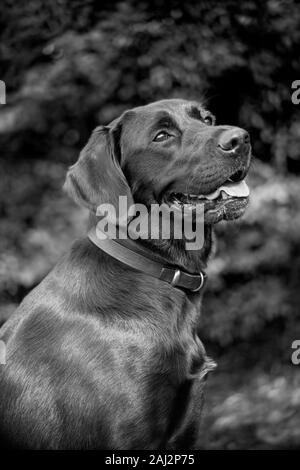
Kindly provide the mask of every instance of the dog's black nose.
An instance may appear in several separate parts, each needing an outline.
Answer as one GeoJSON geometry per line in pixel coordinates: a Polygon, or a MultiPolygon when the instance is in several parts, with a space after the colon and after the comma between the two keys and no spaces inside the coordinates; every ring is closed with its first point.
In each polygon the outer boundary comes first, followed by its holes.
{"type": "Polygon", "coordinates": [[[221,133],[218,144],[223,151],[238,151],[245,144],[250,144],[250,137],[247,131],[240,128],[231,128],[233,129],[226,130],[221,133]]]}

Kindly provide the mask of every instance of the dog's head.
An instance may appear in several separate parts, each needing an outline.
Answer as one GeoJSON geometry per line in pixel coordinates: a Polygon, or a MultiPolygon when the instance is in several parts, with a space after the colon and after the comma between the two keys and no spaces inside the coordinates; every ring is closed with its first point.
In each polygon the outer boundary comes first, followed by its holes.
{"type": "Polygon", "coordinates": [[[215,117],[197,102],[173,99],[160,101],[128,111],[109,125],[95,129],[89,141],[83,150],[77,163],[68,170],[65,187],[74,199],[94,212],[100,204],[109,203],[117,205],[119,196],[127,196],[129,204],[142,203],[149,207],[153,203],[166,203],[180,210],[185,206],[194,207],[198,204],[204,204],[205,220],[206,224],[212,224],[224,219],[234,219],[242,214],[247,204],[249,191],[244,180],[249,168],[251,156],[251,147],[248,133],[241,128],[221,125],[215,125],[215,117]]]}

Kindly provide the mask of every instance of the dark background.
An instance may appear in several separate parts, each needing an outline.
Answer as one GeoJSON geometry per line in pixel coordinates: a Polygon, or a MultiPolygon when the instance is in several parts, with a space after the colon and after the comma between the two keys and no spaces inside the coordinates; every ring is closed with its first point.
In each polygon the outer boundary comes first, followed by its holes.
{"type": "Polygon", "coordinates": [[[217,227],[218,243],[216,255],[210,264],[209,281],[204,300],[201,336],[209,352],[220,365],[210,377],[203,423],[203,448],[300,448],[300,367],[291,364],[292,342],[300,338],[299,293],[300,257],[300,107],[291,103],[291,83],[300,78],[300,8],[296,1],[204,2],[189,0],[183,2],[151,0],[103,1],[39,0],[21,2],[1,1],[1,79],[7,83],[7,104],[0,107],[0,192],[1,196],[0,309],[0,318],[6,318],[29,290],[37,284],[76,237],[84,232],[86,214],[69,200],[61,191],[67,166],[74,162],[93,128],[100,123],[107,123],[128,108],[161,98],[182,97],[203,100],[217,116],[219,123],[240,125],[250,131],[255,156],[249,179],[252,195],[250,207],[242,221],[221,224],[217,227]]]}

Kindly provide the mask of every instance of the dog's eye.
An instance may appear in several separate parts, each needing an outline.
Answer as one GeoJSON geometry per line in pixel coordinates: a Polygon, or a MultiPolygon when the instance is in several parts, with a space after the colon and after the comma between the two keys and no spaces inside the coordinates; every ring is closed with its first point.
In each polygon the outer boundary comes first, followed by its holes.
{"type": "Polygon", "coordinates": [[[171,135],[165,131],[160,131],[155,137],[153,140],[156,142],[161,142],[166,140],[171,137],[171,135]]]}
{"type": "Polygon", "coordinates": [[[205,124],[210,126],[213,125],[213,119],[212,117],[208,115],[208,116],[205,117],[203,121],[204,121],[205,124]]]}

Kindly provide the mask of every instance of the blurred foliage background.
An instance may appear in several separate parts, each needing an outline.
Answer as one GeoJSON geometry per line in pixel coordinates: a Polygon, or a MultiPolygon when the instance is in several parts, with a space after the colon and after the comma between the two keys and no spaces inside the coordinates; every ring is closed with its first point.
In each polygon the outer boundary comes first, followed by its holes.
{"type": "Polygon", "coordinates": [[[30,0],[26,2],[3,0],[1,4],[0,78],[6,82],[8,103],[0,107],[0,137],[1,145],[0,178],[1,247],[0,254],[0,321],[4,321],[28,291],[37,284],[76,237],[84,233],[86,213],[68,200],[61,190],[67,166],[74,162],[93,128],[100,123],[107,123],[128,108],[161,98],[182,97],[202,100],[217,116],[219,123],[238,124],[251,132],[255,157],[249,178],[252,194],[251,204],[242,221],[217,226],[217,249],[209,269],[210,277],[204,300],[201,335],[210,354],[218,360],[219,367],[209,380],[202,436],[203,448],[237,449],[242,448],[300,448],[300,366],[291,365],[292,341],[300,338],[299,304],[300,242],[300,107],[291,103],[291,83],[299,78],[300,8],[296,0],[280,0],[232,2],[188,0],[184,2],[161,0],[96,1],[92,0],[30,0]]]}

